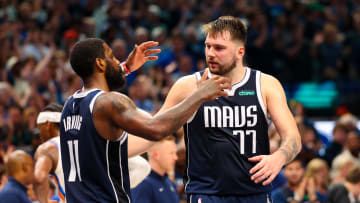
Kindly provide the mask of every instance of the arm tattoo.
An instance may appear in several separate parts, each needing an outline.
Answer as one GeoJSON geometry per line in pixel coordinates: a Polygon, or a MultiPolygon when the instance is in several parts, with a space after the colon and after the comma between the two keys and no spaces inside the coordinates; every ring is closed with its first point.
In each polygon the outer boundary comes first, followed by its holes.
{"type": "Polygon", "coordinates": [[[129,99],[122,95],[117,95],[111,94],[107,93],[109,94],[100,95],[97,99],[95,104],[94,113],[101,113],[105,114],[109,112],[114,113],[121,114],[127,110],[135,110],[136,107],[134,103],[132,103],[129,99]]]}
{"type": "Polygon", "coordinates": [[[281,152],[285,155],[286,159],[286,163],[287,163],[294,159],[299,152],[300,148],[299,144],[297,142],[296,138],[289,138],[287,135],[282,142],[280,147],[279,150],[281,152]]]}
{"type": "Polygon", "coordinates": [[[112,95],[109,99],[111,100],[111,112],[116,112],[117,114],[121,114],[125,112],[125,111],[132,112],[134,113],[129,114],[125,114],[130,118],[131,118],[137,115],[136,111],[136,107],[134,103],[128,98],[122,95],[120,96],[116,95],[112,95]],[[131,111],[128,111],[129,110],[131,111]]]}

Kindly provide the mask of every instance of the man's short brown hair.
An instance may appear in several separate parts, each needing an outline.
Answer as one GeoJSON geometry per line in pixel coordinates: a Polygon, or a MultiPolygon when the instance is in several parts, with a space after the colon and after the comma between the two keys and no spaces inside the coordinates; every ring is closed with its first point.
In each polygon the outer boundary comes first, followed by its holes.
{"type": "Polygon", "coordinates": [[[356,184],[360,182],[360,167],[353,167],[346,176],[346,181],[347,181],[353,184],[356,184]]]}
{"type": "Polygon", "coordinates": [[[240,18],[231,16],[222,16],[217,19],[216,20],[204,25],[202,30],[205,34],[209,34],[210,36],[214,36],[218,34],[222,34],[225,31],[229,31],[232,40],[238,40],[244,43],[245,44],[246,43],[247,33],[247,28],[245,24],[240,18]]]}

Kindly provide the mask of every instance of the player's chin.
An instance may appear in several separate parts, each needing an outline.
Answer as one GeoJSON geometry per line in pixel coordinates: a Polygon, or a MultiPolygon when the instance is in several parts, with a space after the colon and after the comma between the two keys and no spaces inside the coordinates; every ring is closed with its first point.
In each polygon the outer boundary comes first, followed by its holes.
{"type": "Polygon", "coordinates": [[[220,67],[217,65],[209,65],[209,69],[211,73],[215,74],[219,74],[220,72],[220,67]]]}

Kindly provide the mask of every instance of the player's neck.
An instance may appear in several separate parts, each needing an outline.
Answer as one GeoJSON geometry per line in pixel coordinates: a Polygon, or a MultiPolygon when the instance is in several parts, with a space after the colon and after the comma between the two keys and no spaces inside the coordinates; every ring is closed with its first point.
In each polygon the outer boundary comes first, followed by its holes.
{"type": "Polygon", "coordinates": [[[246,67],[242,65],[237,65],[236,67],[232,69],[229,73],[228,73],[223,76],[230,78],[231,80],[232,85],[233,85],[240,82],[245,76],[246,71],[246,67]]]}
{"type": "Polygon", "coordinates": [[[54,136],[49,139],[49,140],[60,136],[60,132],[58,128],[53,134],[54,136]]]}
{"type": "Polygon", "coordinates": [[[104,77],[99,77],[93,76],[95,77],[90,78],[86,81],[84,83],[84,87],[83,91],[87,91],[95,88],[100,89],[105,91],[109,91],[109,88],[107,83],[104,77]]]}

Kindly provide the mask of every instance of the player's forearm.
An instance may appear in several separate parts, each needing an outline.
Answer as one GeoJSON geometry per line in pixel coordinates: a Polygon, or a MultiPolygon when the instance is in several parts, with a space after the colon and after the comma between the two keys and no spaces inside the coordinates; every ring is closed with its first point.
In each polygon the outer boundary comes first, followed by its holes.
{"type": "Polygon", "coordinates": [[[276,152],[276,153],[280,153],[284,155],[285,159],[285,164],[289,162],[295,158],[297,154],[301,151],[301,139],[299,134],[297,133],[292,133],[294,134],[289,134],[285,136],[282,136],[282,139],[280,147],[276,152]]]}
{"type": "Polygon", "coordinates": [[[43,182],[39,184],[40,183],[35,183],[34,186],[34,190],[37,197],[40,203],[47,203],[48,201],[49,188],[49,184],[47,180],[43,182]]]}
{"type": "Polygon", "coordinates": [[[132,146],[128,148],[128,158],[134,157],[141,154],[145,152],[156,143],[156,142],[145,139],[142,138],[131,134],[129,134],[128,137],[128,146],[132,146]]]}
{"type": "Polygon", "coordinates": [[[201,92],[195,92],[180,103],[173,107],[165,111],[160,114],[158,114],[153,118],[151,126],[152,125],[157,130],[161,137],[160,139],[174,132],[182,126],[194,113],[200,106],[204,101],[203,96],[202,98],[201,92]]]}

